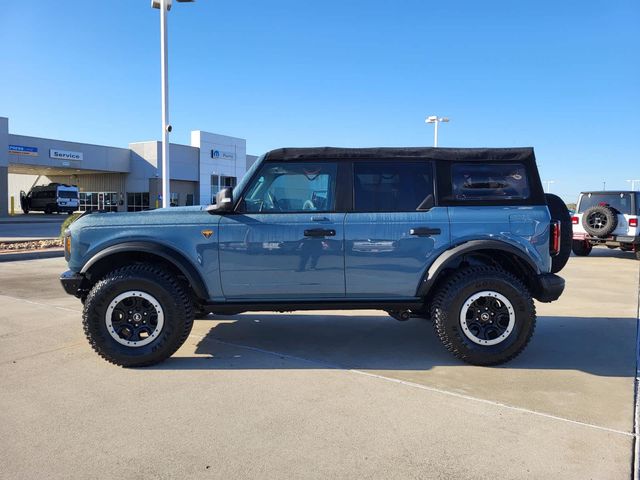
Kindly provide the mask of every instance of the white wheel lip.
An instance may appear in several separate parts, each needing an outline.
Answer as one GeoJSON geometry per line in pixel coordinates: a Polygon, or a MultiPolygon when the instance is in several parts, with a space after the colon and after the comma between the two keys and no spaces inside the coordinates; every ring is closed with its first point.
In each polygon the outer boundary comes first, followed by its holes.
{"type": "Polygon", "coordinates": [[[485,290],[476,293],[470,296],[463,304],[459,317],[460,325],[465,336],[474,343],[484,346],[491,346],[496,345],[506,340],[512,332],[515,326],[515,311],[511,302],[503,295],[497,292],[489,290],[485,290]],[[509,323],[502,335],[492,340],[484,340],[477,337],[469,330],[466,319],[466,315],[471,304],[481,297],[492,297],[497,299],[504,303],[508,310],[509,314],[509,323]]]}
{"type": "Polygon", "coordinates": [[[112,338],[120,344],[132,348],[138,348],[147,345],[155,340],[159,335],[162,330],[164,323],[164,314],[160,303],[154,296],[142,291],[133,290],[124,292],[115,297],[110,303],[105,314],[105,322],[107,330],[112,338]],[[130,297],[139,297],[143,298],[152,304],[156,311],[158,318],[156,327],[152,333],[146,339],[139,341],[128,341],[120,337],[116,332],[113,326],[112,319],[113,312],[116,306],[124,299],[130,297]]]}

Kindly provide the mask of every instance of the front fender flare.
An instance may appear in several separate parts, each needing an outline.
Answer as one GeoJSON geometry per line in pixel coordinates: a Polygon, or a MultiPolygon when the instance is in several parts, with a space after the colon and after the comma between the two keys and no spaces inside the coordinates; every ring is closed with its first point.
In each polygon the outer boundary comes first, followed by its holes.
{"type": "Polygon", "coordinates": [[[521,249],[506,242],[495,240],[481,239],[483,240],[472,240],[458,245],[441,253],[426,271],[420,284],[418,287],[416,296],[421,297],[425,297],[437,279],[440,273],[453,264],[463,256],[474,251],[493,250],[499,250],[514,255],[524,262],[529,266],[536,275],[541,274],[540,270],[534,261],[521,249]]]}
{"type": "Polygon", "coordinates": [[[161,257],[169,262],[177,268],[187,279],[192,287],[195,294],[198,298],[205,299],[209,298],[207,291],[206,284],[201,275],[193,264],[182,254],[175,249],[166,245],[160,243],[143,241],[133,241],[120,243],[110,246],[96,253],[85,263],[80,272],[81,274],[85,274],[98,262],[114,254],[140,252],[147,253],[161,257]]]}

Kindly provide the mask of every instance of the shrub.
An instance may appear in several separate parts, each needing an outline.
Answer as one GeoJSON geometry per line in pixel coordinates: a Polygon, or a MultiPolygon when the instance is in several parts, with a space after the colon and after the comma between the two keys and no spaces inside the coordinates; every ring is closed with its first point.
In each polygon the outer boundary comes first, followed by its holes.
{"type": "Polygon", "coordinates": [[[64,235],[65,230],[84,212],[76,212],[68,216],[62,224],[61,227],[60,233],[60,237],[61,239],[64,235]]]}

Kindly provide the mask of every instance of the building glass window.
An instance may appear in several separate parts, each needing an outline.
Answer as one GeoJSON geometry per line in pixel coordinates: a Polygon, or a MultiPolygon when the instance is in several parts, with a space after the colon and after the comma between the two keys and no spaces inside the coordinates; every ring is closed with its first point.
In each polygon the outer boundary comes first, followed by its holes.
{"type": "Polygon", "coordinates": [[[216,203],[215,202],[216,195],[220,188],[219,180],[219,176],[217,175],[211,175],[211,189],[212,203],[216,203]]]}
{"type": "Polygon", "coordinates": [[[237,183],[237,178],[230,176],[225,176],[211,175],[211,197],[212,195],[211,203],[214,204],[216,203],[216,195],[221,189],[226,188],[234,188],[237,183]]]}
{"type": "Polygon", "coordinates": [[[115,192],[79,192],[79,211],[95,210],[111,212],[116,212],[118,209],[118,194],[115,192]]]}
{"type": "Polygon", "coordinates": [[[129,192],[127,195],[127,212],[133,212],[145,210],[149,210],[149,192],[134,192],[136,193],[129,192]]]}

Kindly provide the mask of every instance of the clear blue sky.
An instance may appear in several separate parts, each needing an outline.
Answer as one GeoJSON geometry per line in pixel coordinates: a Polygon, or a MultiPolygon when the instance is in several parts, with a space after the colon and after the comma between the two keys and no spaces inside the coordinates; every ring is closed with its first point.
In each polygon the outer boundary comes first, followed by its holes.
{"type": "MultiPolygon", "coordinates": [[[[434,131],[423,122],[427,114],[449,115],[452,122],[441,127],[440,146],[535,146],[543,178],[556,180],[551,190],[572,201],[581,189],[617,188],[627,188],[626,178],[640,178],[640,3],[636,0],[596,1],[439,1],[415,0],[247,1],[199,0],[193,4],[176,4],[170,13],[170,74],[172,142],[189,143],[189,131],[198,129],[247,138],[248,152],[256,154],[281,146],[362,146],[431,145],[434,131]]],[[[151,10],[149,0],[0,0],[0,115],[10,117],[10,132],[117,146],[160,137],[159,10],[151,10]]]]}

